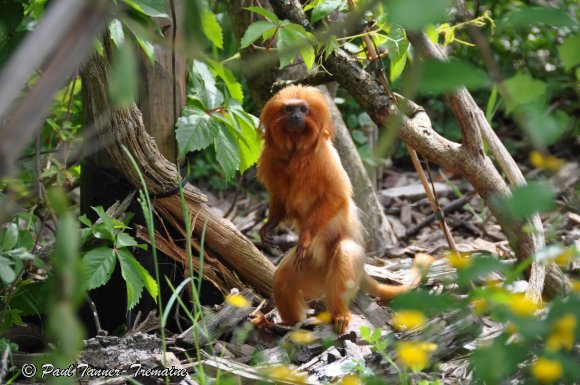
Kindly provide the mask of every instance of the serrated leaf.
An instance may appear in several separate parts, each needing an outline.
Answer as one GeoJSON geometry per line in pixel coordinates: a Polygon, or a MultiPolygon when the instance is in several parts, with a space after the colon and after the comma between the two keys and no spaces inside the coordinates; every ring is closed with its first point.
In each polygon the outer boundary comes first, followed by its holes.
{"type": "Polygon", "coordinates": [[[138,244],[134,237],[126,233],[121,232],[117,234],[117,238],[116,245],[117,248],[138,246],[138,244]]]}
{"type": "Polygon", "coordinates": [[[213,45],[223,50],[223,32],[221,27],[218,21],[216,14],[207,8],[203,8],[201,16],[201,24],[202,30],[207,39],[211,41],[213,45]]]}
{"type": "Polygon", "coordinates": [[[409,46],[409,42],[406,40],[401,40],[399,44],[396,44],[396,50],[394,53],[390,47],[389,49],[389,55],[391,59],[390,66],[390,79],[392,82],[399,78],[403,71],[406,66],[407,60],[407,54],[409,46]]]}
{"type": "Polygon", "coordinates": [[[206,148],[212,143],[215,135],[215,128],[211,121],[211,117],[203,111],[195,110],[190,115],[180,117],[177,122],[176,137],[179,149],[179,157],[183,157],[186,153],[206,148]]]}
{"type": "Polygon", "coordinates": [[[410,30],[420,31],[427,25],[439,22],[445,19],[449,8],[451,4],[451,0],[392,0],[387,3],[387,10],[390,21],[393,23],[399,24],[410,30]]]}
{"type": "Polygon", "coordinates": [[[212,110],[221,106],[224,101],[224,96],[217,88],[215,79],[213,74],[209,68],[205,63],[195,60],[192,68],[193,76],[197,79],[193,82],[196,83],[193,91],[199,98],[203,104],[206,110],[212,110]]]}
{"type": "Polygon", "coordinates": [[[231,179],[239,167],[240,161],[240,154],[235,140],[231,133],[226,129],[219,129],[214,139],[214,144],[217,160],[224,172],[226,180],[231,179]]]}
{"type": "Polygon", "coordinates": [[[114,270],[116,262],[116,257],[114,249],[106,247],[99,247],[86,253],[83,259],[84,267],[87,279],[87,289],[91,290],[106,284],[109,280],[114,270]]]}
{"type": "Polygon", "coordinates": [[[101,223],[103,223],[108,231],[112,234],[114,231],[114,227],[110,218],[102,206],[97,206],[95,207],[91,207],[92,210],[97,214],[99,218],[101,223]]]}
{"type": "Polygon", "coordinates": [[[476,89],[484,87],[490,83],[489,77],[486,72],[468,63],[454,60],[454,61],[445,62],[434,60],[427,60],[423,65],[420,84],[420,89],[429,92],[441,92],[450,91],[458,88],[464,86],[470,89],[476,89]]]}
{"type": "Polygon", "coordinates": [[[580,63],[580,34],[576,34],[566,38],[566,39],[558,49],[561,61],[564,65],[565,70],[568,71],[573,68],[580,63]]]}
{"type": "Polygon", "coordinates": [[[122,24],[120,20],[115,18],[116,19],[113,19],[109,25],[109,30],[110,36],[115,45],[115,46],[119,47],[124,44],[125,37],[124,36],[123,28],[122,24]]]}
{"type": "Polygon", "coordinates": [[[166,10],[166,4],[165,0],[122,0],[127,4],[134,9],[148,16],[153,17],[162,17],[170,19],[170,18],[166,10]]]}
{"type": "Polygon", "coordinates": [[[151,275],[128,250],[123,250],[118,251],[123,254],[125,259],[130,262],[138,273],[143,283],[145,288],[152,298],[157,302],[159,292],[159,288],[157,283],[155,279],[151,275]]]}
{"type": "Polygon", "coordinates": [[[258,21],[251,24],[246,30],[241,40],[240,44],[241,44],[240,48],[244,48],[248,46],[253,43],[262,36],[268,31],[271,30],[276,31],[276,26],[270,22],[266,21],[258,21]]]}
{"type": "Polygon", "coordinates": [[[143,291],[144,283],[141,278],[141,274],[134,264],[134,258],[126,249],[122,249],[117,252],[121,268],[123,279],[125,280],[127,292],[127,311],[131,310],[139,301],[143,291]]]}
{"type": "Polygon", "coordinates": [[[519,73],[514,76],[504,81],[503,86],[500,90],[504,91],[504,97],[506,104],[506,109],[508,113],[517,107],[534,101],[545,95],[547,91],[547,87],[544,82],[533,78],[528,74],[519,73]]]}
{"type": "Polygon", "coordinates": [[[294,59],[296,52],[296,48],[299,42],[297,34],[289,29],[284,28],[278,31],[277,47],[279,56],[280,68],[283,68],[292,63],[294,59]]]}
{"type": "Polygon", "coordinates": [[[19,232],[18,231],[18,226],[14,223],[10,223],[6,228],[3,234],[2,242],[2,246],[1,250],[9,250],[13,248],[17,245],[19,232]]]}
{"type": "Polygon", "coordinates": [[[312,24],[313,24],[326,17],[332,12],[340,7],[344,4],[342,0],[324,0],[316,3],[312,11],[310,20],[312,24]]]}
{"type": "Polygon", "coordinates": [[[272,12],[261,7],[246,7],[245,9],[252,12],[260,15],[274,22],[278,22],[279,18],[272,12]]]}
{"type": "Polygon", "coordinates": [[[239,165],[240,173],[243,173],[258,161],[262,148],[262,140],[260,134],[256,128],[258,123],[256,122],[252,123],[248,123],[248,120],[257,119],[244,111],[240,111],[235,113],[234,119],[236,119],[240,127],[241,131],[240,137],[237,138],[237,144],[240,154],[240,161],[239,165]]]}

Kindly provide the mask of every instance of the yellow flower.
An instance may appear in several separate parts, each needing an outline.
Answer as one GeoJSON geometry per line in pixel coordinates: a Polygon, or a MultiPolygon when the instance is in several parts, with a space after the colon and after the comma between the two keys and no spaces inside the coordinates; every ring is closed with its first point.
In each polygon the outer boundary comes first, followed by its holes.
{"type": "Polygon", "coordinates": [[[225,299],[227,303],[234,307],[240,308],[244,308],[250,306],[250,302],[242,295],[238,293],[236,294],[232,294],[228,295],[225,299]]]}
{"type": "Polygon", "coordinates": [[[571,287],[573,291],[578,292],[580,293],[580,280],[576,279],[575,280],[571,280],[571,287]]]}
{"type": "Polygon", "coordinates": [[[409,368],[414,371],[419,371],[425,368],[429,362],[429,353],[433,352],[436,349],[437,345],[432,343],[403,341],[397,345],[396,350],[398,357],[398,361],[404,366],[409,368]]]}
{"type": "Polygon", "coordinates": [[[479,298],[474,300],[471,303],[474,309],[475,313],[479,315],[486,311],[488,308],[488,304],[485,298],[479,298]]]}
{"type": "Polygon", "coordinates": [[[557,361],[541,357],[536,361],[532,364],[531,371],[532,375],[539,381],[545,384],[549,384],[554,382],[559,379],[562,375],[563,371],[562,365],[557,361]]]}
{"type": "Polygon", "coordinates": [[[290,335],[290,339],[293,343],[301,345],[307,345],[313,343],[316,339],[314,333],[301,329],[300,329],[293,331],[290,335]]]}
{"type": "Polygon", "coordinates": [[[331,313],[324,311],[319,313],[318,313],[315,318],[321,323],[326,324],[330,324],[332,321],[332,317],[331,313]]]}
{"type": "Polygon", "coordinates": [[[472,260],[468,253],[452,252],[448,252],[445,256],[449,264],[457,269],[466,269],[472,265],[472,260]]]}
{"type": "Polygon", "coordinates": [[[512,323],[507,323],[504,328],[505,333],[509,335],[511,335],[515,334],[518,330],[517,326],[512,323]]]}
{"type": "Polygon", "coordinates": [[[306,384],[308,379],[307,380],[307,375],[303,374],[304,373],[299,373],[289,367],[280,365],[281,366],[275,366],[266,371],[266,375],[270,378],[276,380],[282,380],[293,383],[298,384],[306,384]]]}
{"type": "Polygon", "coordinates": [[[342,378],[341,385],[363,385],[361,378],[353,374],[348,374],[342,378]]]}
{"type": "Polygon", "coordinates": [[[552,155],[545,155],[538,151],[533,151],[529,154],[530,162],[535,168],[548,170],[551,171],[557,171],[565,165],[564,161],[552,155]]]}
{"type": "Polygon", "coordinates": [[[557,265],[561,266],[565,266],[569,265],[572,259],[575,255],[575,251],[574,248],[570,247],[555,257],[554,261],[557,265]]]}
{"type": "Polygon", "coordinates": [[[414,329],[423,326],[427,322],[427,318],[421,311],[413,310],[406,310],[395,313],[392,320],[393,326],[397,331],[404,331],[414,329]]]}
{"type": "Polygon", "coordinates": [[[571,350],[574,344],[575,338],[575,331],[577,324],[577,319],[573,314],[569,313],[554,322],[549,336],[546,343],[547,350],[552,351],[556,351],[562,348],[569,350],[571,350]]]}
{"type": "Polygon", "coordinates": [[[522,294],[512,294],[509,300],[508,306],[512,313],[519,316],[525,317],[529,317],[533,316],[535,312],[538,308],[538,305],[533,301],[526,297],[522,294]]]}

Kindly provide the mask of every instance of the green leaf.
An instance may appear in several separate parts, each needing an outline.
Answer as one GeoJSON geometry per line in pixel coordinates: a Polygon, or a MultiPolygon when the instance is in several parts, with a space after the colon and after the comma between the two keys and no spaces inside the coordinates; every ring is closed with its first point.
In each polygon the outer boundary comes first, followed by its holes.
{"type": "Polygon", "coordinates": [[[532,102],[538,99],[546,94],[547,88],[546,84],[542,81],[534,79],[528,74],[523,73],[519,73],[514,76],[506,80],[502,83],[503,87],[499,89],[501,90],[506,103],[506,109],[508,113],[512,111],[518,106],[532,102]]]}
{"type": "Polygon", "coordinates": [[[482,380],[487,384],[491,385],[500,383],[503,380],[510,377],[517,370],[518,366],[525,358],[528,353],[528,349],[525,345],[516,343],[508,344],[502,338],[493,340],[492,346],[480,347],[474,351],[471,360],[472,366],[475,370],[476,378],[482,380]]]}
{"type": "Polygon", "coordinates": [[[122,23],[121,24],[120,20],[115,18],[110,22],[109,26],[109,30],[110,36],[114,43],[116,47],[119,47],[123,45],[125,40],[122,23]]]}
{"type": "Polygon", "coordinates": [[[470,89],[476,89],[484,87],[490,83],[488,75],[482,70],[470,64],[456,60],[445,62],[434,60],[429,60],[424,63],[422,69],[420,87],[421,90],[434,93],[450,91],[458,88],[464,86],[470,89]]]}
{"type": "Polygon", "coordinates": [[[214,139],[214,145],[216,152],[216,156],[217,160],[224,172],[226,180],[231,179],[239,167],[240,161],[240,154],[235,140],[231,133],[226,129],[219,129],[214,139]]]}
{"type": "Polygon", "coordinates": [[[335,35],[332,35],[327,41],[325,47],[324,52],[325,50],[325,61],[329,57],[331,53],[337,49],[339,45],[337,39],[335,35]]]}
{"type": "Polygon", "coordinates": [[[83,259],[85,272],[87,277],[87,289],[91,290],[106,284],[109,280],[114,270],[116,262],[116,257],[114,249],[106,247],[100,247],[89,251],[85,255],[83,259]]]}
{"type": "Polygon", "coordinates": [[[109,94],[114,105],[126,105],[134,101],[137,94],[138,84],[137,76],[138,72],[137,60],[132,45],[125,44],[115,51],[113,57],[111,75],[109,81],[109,94]]]}
{"type": "Polygon", "coordinates": [[[522,28],[528,28],[532,25],[545,25],[551,27],[572,27],[578,25],[578,22],[572,18],[568,12],[563,10],[537,7],[521,7],[497,23],[497,31],[512,30],[522,28]]]}
{"type": "Polygon", "coordinates": [[[245,9],[252,12],[260,15],[273,22],[279,22],[279,18],[272,12],[261,7],[247,7],[243,9],[245,9]]]}
{"type": "Polygon", "coordinates": [[[152,298],[157,302],[159,291],[158,285],[154,278],[151,275],[137,260],[127,249],[123,249],[118,252],[124,254],[123,258],[127,260],[134,268],[138,273],[142,282],[143,282],[145,288],[152,298]]]}
{"type": "Polygon", "coordinates": [[[309,72],[313,69],[315,61],[315,53],[313,47],[309,45],[306,46],[300,49],[300,56],[301,56],[308,71],[309,72]]]}
{"type": "Polygon", "coordinates": [[[180,117],[177,122],[176,136],[179,148],[179,156],[182,157],[188,152],[204,149],[212,143],[216,134],[216,127],[210,116],[203,111],[195,110],[191,110],[190,115],[180,117]]]}
{"type": "Polygon", "coordinates": [[[256,127],[258,126],[258,119],[244,111],[240,105],[239,109],[232,109],[233,117],[240,126],[241,132],[236,139],[240,154],[240,160],[239,167],[240,173],[244,173],[248,169],[257,162],[262,150],[262,139],[256,127]]]}
{"type": "Polygon", "coordinates": [[[144,283],[141,277],[141,273],[135,266],[135,258],[125,249],[119,249],[117,252],[121,268],[122,275],[126,283],[127,295],[127,310],[132,309],[138,302],[142,294],[144,286],[144,283]]]}
{"type": "Polygon", "coordinates": [[[450,0],[392,0],[387,3],[388,14],[391,22],[401,25],[410,30],[420,31],[429,24],[433,24],[441,21],[445,19],[449,8],[451,4],[450,0]]]}
{"type": "Polygon", "coordinates": [[[240,43],[242,48],[248,47],[249,45],[253,43],[267,32],[267,31],[276,29],[276,26],[270,22],[266,21],[258,21],[253,23],[248,27],[243,36],[240,43]]]}
{"type": "Polygon", "coordinates": [[[387,42],[389,53],[389,57],[391,58],[390,67],[390,79],[392,82],[399,78],[403,71],[406,65],[407,59],[407,54],[410,44],[406,39],[402,40],[398,43],[396,43],[392,40],[389,39],[387,42]],[[392,42],[395,44],[388,44],[392,42]]]}
{"type": "Polygon", "coordinates": [[[117,234],[117,236],[116,247],[119,248],[137,246],[138,244],[134,237],[126,233],[121,232],[117,234]]]}
{"type": "Polygon", "coordinates": [[[153,17],[162,17],[171,19],[166,10],[166,4],[165,0],[122,0],[127,4],[134,9],[148,16],[153,17]]]}
{"type": "Polygon", "coordinates": [[[317,2],[312,11],[310,21],[313,24],[326,17],[332,12],[342,6],[344,6],[343,0],[324,0],[317,2]]]}
{"type": "Polygon", "coordinates": [[[242,86],[235,76],[232,71],[224,66],[217,62],[212,63],[212,69],[217,76],[222,79],[228,91],[232,98],[242,104],[244,97],[242,86]]]}
{"type": "Polygon", "coordinates": [[[535,147],[539,147],[553,144],[565,133],[567,128],[570,124],[570,118],[563,110],[557,110],[550,114],[546,113],[541,106],[532,103],[519,108],[525,122],[525,127],[530,138],[535,147]]]}
{"type": "Polygon", "coordinates": [[[113,234],[114,232],[114,227],[110,218],[105,211],[102,206],[99,206],[95,207],[91,207],[92,210],[96,212],[100,219],[110,233],[113,234]]]}
{"type": "Polygon", "coordinates": [[[10,265],[1,261],[0,262],[0,280],[6,285],[7,285],[13,282],[16,277],[16,275],[14,271],[10,265]]]}
{"type": "Polygon", "coordinates": [[[17,245],[18,241],[19,232],[16,223],[9,223],[3,234],[1,250],[5,250],[5,251],[13,249],[17,245]]]}
{"type": "Polygon", "coordinates": [[[395,311],[408,309],[415,310],[420,310],[428,315],[457,308],[459,306],[451,295],[444,293],[440,295],[434,295],[424,291],[415,290],[411,292],[405,293],[398,296],[392,301],[391,306],[395,311]]]}
{"type": "Polygon", "coordinates": [[[139,45],[146,55],[152,65],[156,62],[156,58],[155,48],[153,44],[148,40],[142,38],[136,35],[135,36],[135,37],[139,45]]]}
{"type": "Polygon", "coordinates": [[[217,88],[215,79],[213,74],[209,68],[205,63],[195,60],[194,61],[192,71],[194,78],[195,87],[191,90],[194,95],[196,95],[203,104],[206,110],[212,110],[222,106],[224,100],[224,96],[217,88]]]}
{"type": "Polygon", "coordinates": [[[218,21],[216,14],[207,8],[203,8],[201,16],[201,24],[202,30],[207,39],[211,41],[213,45],[223,50],[223,32],[221,27],[218,21]]]}
{"type": "Polygon", "coordinates": [[[579,64],[580,64],[580,34],[576,34],[566,38],[566,39],[558,49],[560,57],[566,71],[570,70],[579,64]]]}
{"type": "Polygon", "coordinates": [[[278,31],[277,47],[279,51],[278,53],[279,55],[280,68],[283,68],[292,63],[294,59],[296,53],[296,49],[299,43],[299,38],[298,34],[291,30],[286,28],[284,28],[278,31]]]}

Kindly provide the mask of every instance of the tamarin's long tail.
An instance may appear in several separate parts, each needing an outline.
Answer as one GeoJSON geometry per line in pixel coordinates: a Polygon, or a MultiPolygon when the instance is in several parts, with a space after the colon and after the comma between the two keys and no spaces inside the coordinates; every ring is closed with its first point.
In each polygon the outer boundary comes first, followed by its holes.
{"type": "Polygon", "coordinates": [[[371,277],[365,272],[361,283],[361,289],[372,295],[385,300],[390,300],[400,294],[407,292],[416,287],[420,284],[422,270],[428,268],[435,260],[433,257],[427,254],[420,253],[415,255],[415,260],[410,272],[412,276],[412,280],[410,283],[403,285],[394,285],[382,284],[371,277]]]}

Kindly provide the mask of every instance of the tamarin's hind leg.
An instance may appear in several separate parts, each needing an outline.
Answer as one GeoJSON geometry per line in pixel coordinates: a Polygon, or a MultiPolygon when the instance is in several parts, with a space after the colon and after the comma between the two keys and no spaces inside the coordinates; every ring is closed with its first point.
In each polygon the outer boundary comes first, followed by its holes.
{"type": "Polygon", "coordinates": [[[298,284],[298,281],[293,264],[293,255],[296,250],[291,250],[292,255],[287,255],[282,262],[274,274],[273,289],[276,306],[284,324],[293,325],[303,320],[305,316],[306,303],[302,292],[298,284]]]}
{"type": "Polygon", "coordinates": [[[350,240],[343,240],[339,244],[335,254],[332,258],[326,278],[325,293],[325,299],[328,310],[332,315],[336,332],[342,334],[347,330],[350,320],[349,303],[358,290],[360,281],[364,267],[364,249],[356,243],[350,240]]]}

